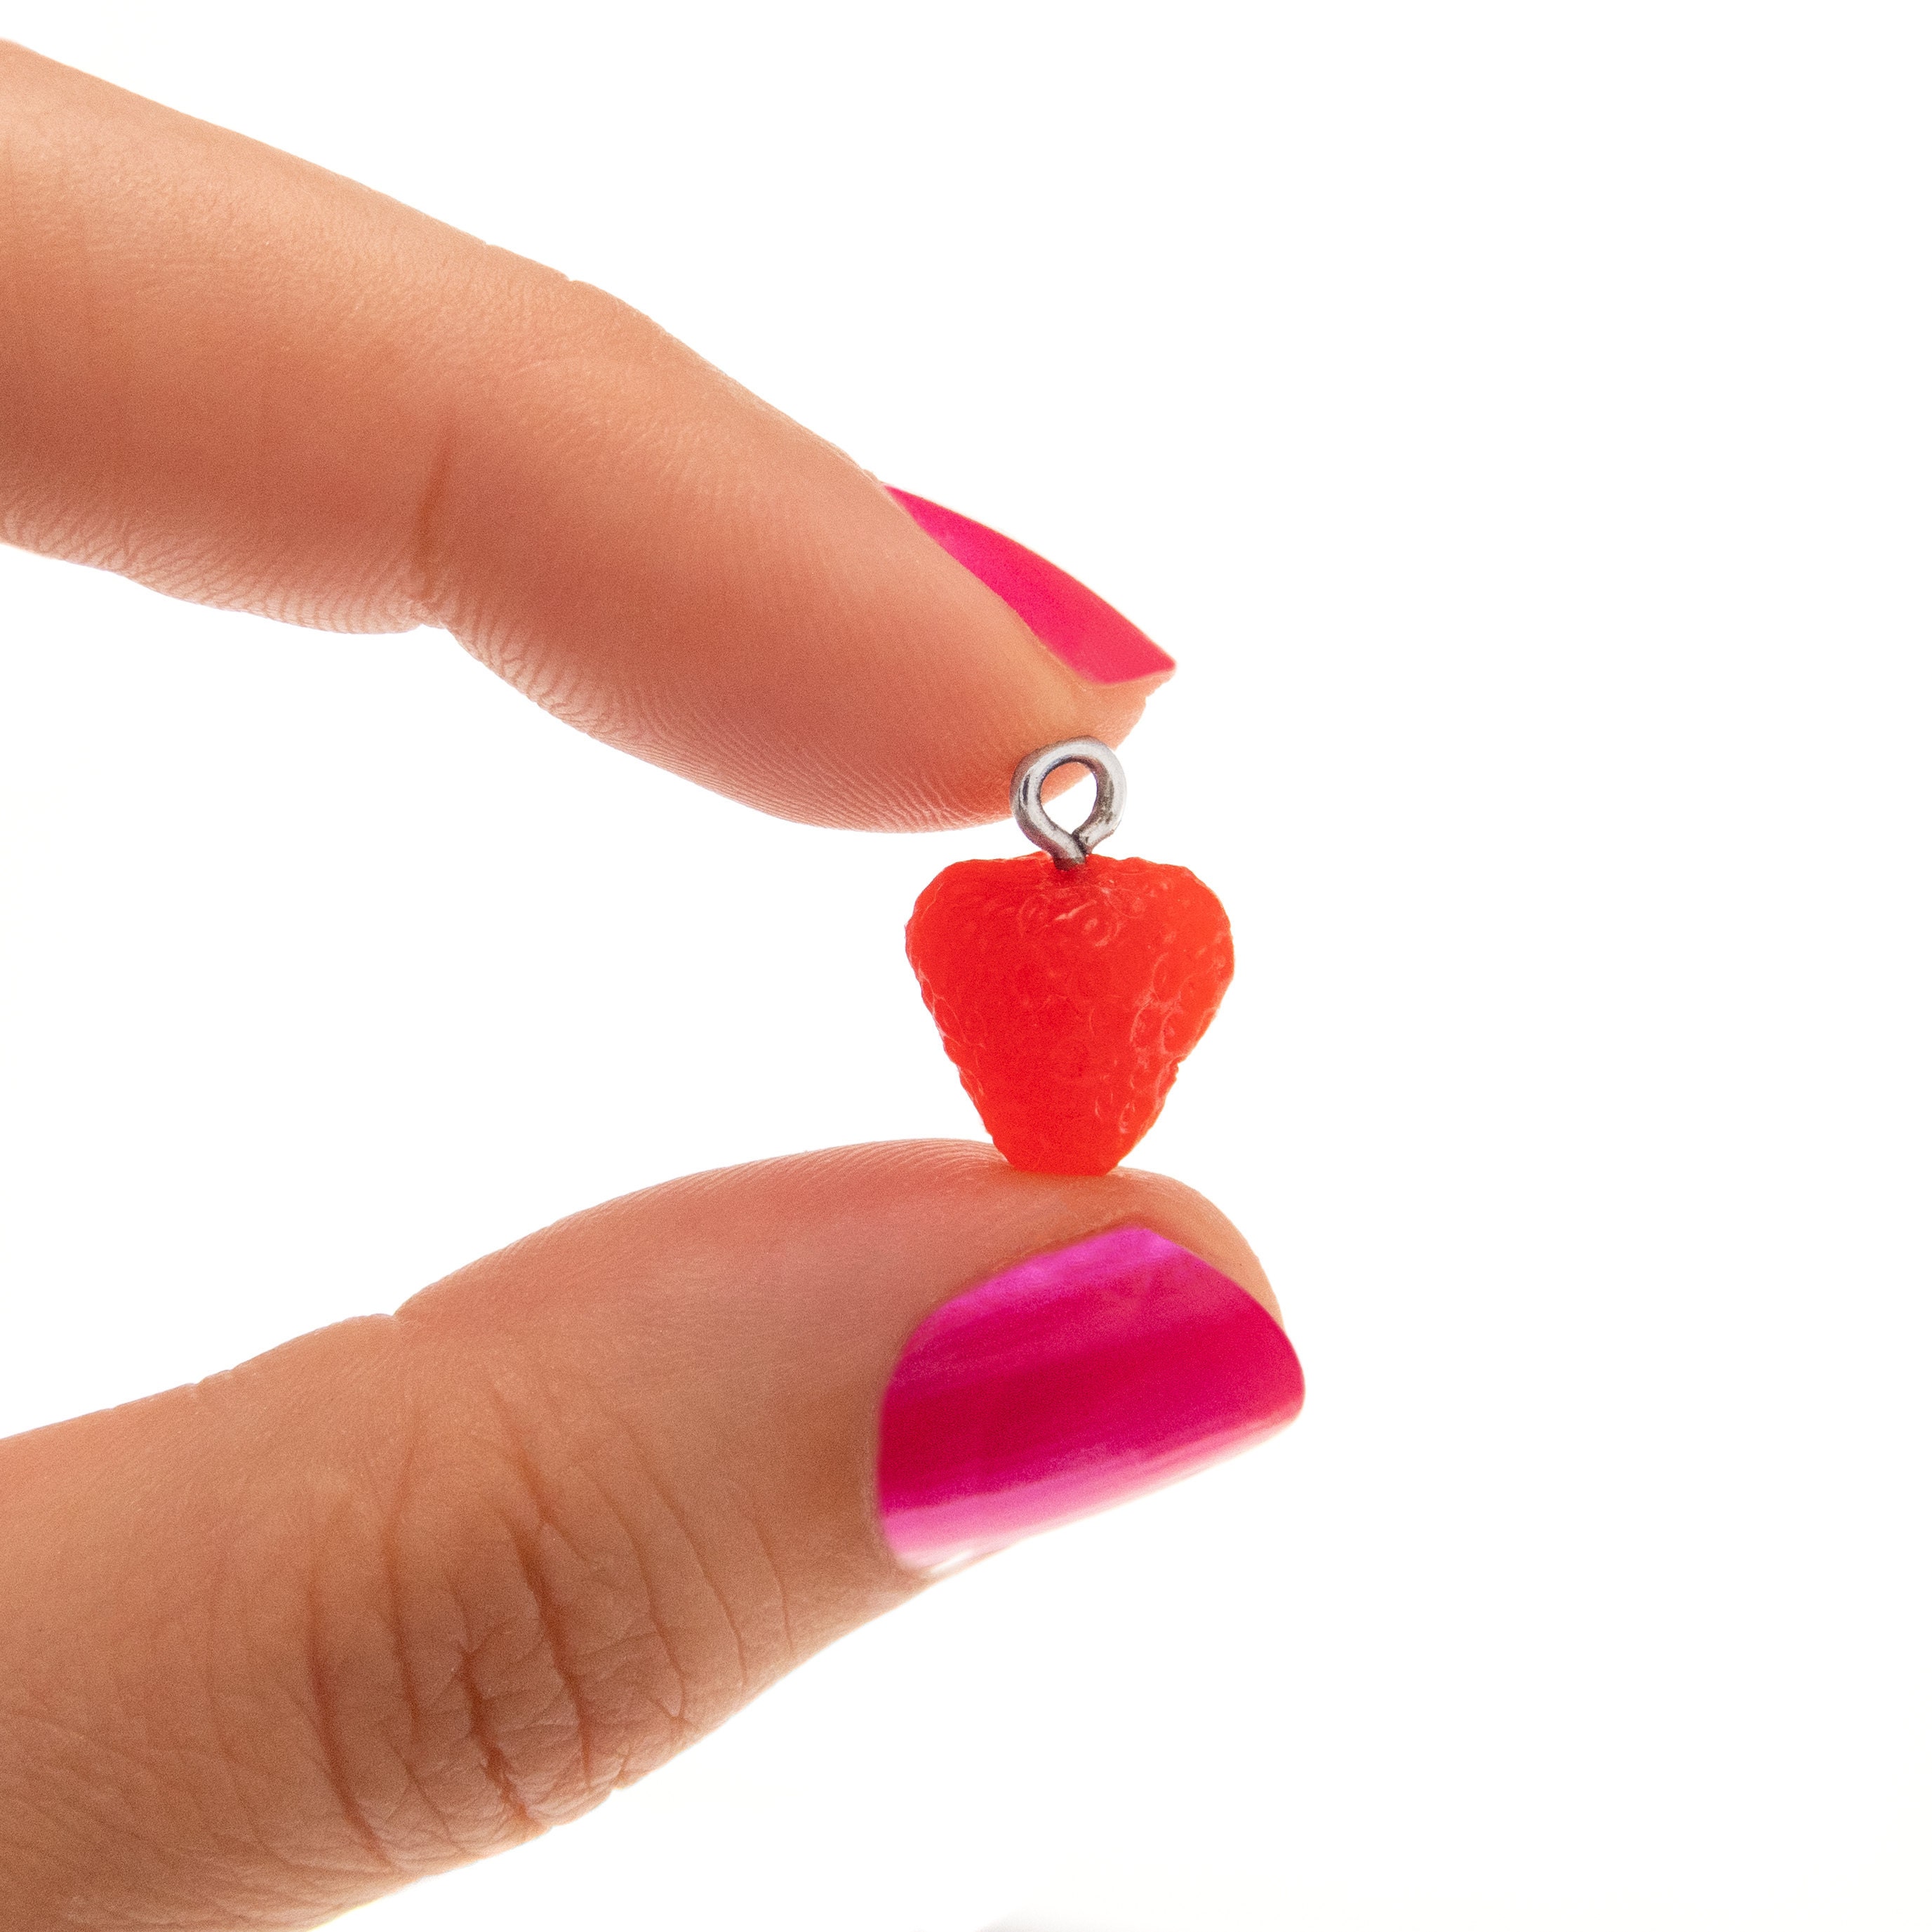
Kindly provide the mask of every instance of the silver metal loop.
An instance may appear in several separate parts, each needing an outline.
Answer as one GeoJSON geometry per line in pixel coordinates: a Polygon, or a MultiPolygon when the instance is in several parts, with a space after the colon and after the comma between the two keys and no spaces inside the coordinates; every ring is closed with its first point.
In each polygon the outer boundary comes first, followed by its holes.
{"type": "Polygon", "coordinates": [[[1117,830],[1124,809],[1126,785],[1124,770],[1114,751],[1096,739],[1081,738],[1048,746],[1022,760],[1013,773],[1010,794],[1012,816],[1028,838],[1052,856],[1061,869],[1072,869],[1082,865],[1093,849],[1117,830]],[[1043,783],[1052,772],[1069,764],[1080,764],[1094,775],[1096,791],[1093,809],[1079,827],[1069,831],[1047,814],[1042,797],[1043,783]]]}

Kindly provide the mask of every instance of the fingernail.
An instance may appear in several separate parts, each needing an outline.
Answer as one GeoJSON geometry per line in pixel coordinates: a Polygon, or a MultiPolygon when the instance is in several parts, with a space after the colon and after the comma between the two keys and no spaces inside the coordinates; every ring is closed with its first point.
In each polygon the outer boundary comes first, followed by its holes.
{"type": "Polygon", "coordinates": [[[1094,682],[1112,685],[1172,671],[1175,661],[1118,611],[1058,566],[998,532],[916,496],[887,486],[887,492],[940,546],[1007,603],[1048,648],[1081,676],[1094,682]]]}
{"type": "Polygon", "coordinates": [[[879,1508],[886,1539],[902,1563],[928,1570],[992,1550],[1165,1484],[1247,1446],[1291,1422],[1303,1406],[1303,1373],[1291,1343],[1270,1315],[1238,1284],[1184,1248],[1148,1230],[1120,1228],[1023,1262],[942,1305],[916,1330],[898,1360],[884,1401],[878,1466],[879,1508]]]}

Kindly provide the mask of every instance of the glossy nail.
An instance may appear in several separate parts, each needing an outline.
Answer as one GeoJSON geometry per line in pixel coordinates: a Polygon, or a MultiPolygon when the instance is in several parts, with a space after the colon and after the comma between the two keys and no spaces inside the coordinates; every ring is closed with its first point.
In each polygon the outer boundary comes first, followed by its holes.
{"type": "Polygon", "coordinates": [[[931,502],[888,486],[889,493],[940,546],[1006,602],[1048,648],[1082,676],[1094,683],[1113,684],[1172,672],[1174,661],[1117,610],[1058,567],[999,532],[931,502]]]}
{"type": "Polygon", "coordinates": [[[884,1401],[878,1474],[881,1525],[892,1551],[908,1566],[927,1570],[989,1551],[1166,1484],[1244,1448],[1291,1422],[1303,1406],[1303,1373],[1292,1345],[1271,1316],[1238,1284],[1184,1248],[1146,1229],[1116,1229],[1019,1264],[940,1306],[915,1332],[898,1360],[884,1401]]]}

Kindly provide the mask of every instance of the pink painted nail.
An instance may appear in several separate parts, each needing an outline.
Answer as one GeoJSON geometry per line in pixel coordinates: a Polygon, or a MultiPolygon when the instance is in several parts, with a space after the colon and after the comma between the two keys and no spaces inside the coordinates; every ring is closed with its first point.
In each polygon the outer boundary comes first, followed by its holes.
{"type": "Polygon", "coordinates": [[[1303,1406],[1303,1373],[1290,1342],[1266,1310],[1236,1282],[1180,1246],[1144,1229],[1112,1231],[1020,1264],[941,1306],[916,1330],[898,1361],[884,1400],[878,1466],[879,1507],[886,1539],[902,1562],[924,1570],[982,1553],[1162,1485],[1244,1448],[1291,1422],[1303,1406]]]}
{"type": "Polygon", "coordinates": [[[1084,678],[1102,685],[1130,681],[1173,671],[1175,661],[1114,608],[1058,567],[1003,535],[937,504],[888,486],[888,492],[933,540],[1006,602],[1048,649],[1084,678]]]}

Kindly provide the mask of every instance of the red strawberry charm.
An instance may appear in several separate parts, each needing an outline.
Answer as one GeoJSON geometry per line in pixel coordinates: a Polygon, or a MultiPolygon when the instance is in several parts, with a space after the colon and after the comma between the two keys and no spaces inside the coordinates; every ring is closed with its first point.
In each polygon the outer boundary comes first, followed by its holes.
{"type": "Polygon", "coordinates": [[[1076,740],[1035,754],[1015,774],[1015,817],[1046,854],[1007,860],[970,860],[946,868],[921,893],[907,929],[907,952],[946,1048],[997,1148],[1016,1168],[1062,1174],[1105,1174],[1124,1159],[1158,1117],[1182,1060],[1206,1032],[1233,974],[1232,941],[1226,914],[1214,894],[1187,868],[1138,860],[1090,857],[1089,850],[1118,824],[1125,781],[1112,752],[1094,740],[1076,740]],[[1072,761],[1094,770],[1099,794],[1088,822],[1071,833],[1046,817],[1039,788],[1048,771],[1072,761]]]}

